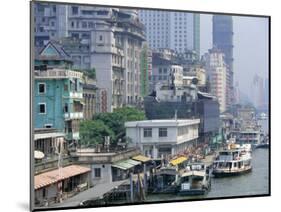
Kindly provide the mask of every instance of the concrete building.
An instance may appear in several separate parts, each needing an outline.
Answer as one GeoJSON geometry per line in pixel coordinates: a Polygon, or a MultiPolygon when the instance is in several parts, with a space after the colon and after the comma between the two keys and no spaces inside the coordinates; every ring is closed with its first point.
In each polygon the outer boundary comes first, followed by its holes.
{"type": "Polygon", "coordinates": [[[148,95],[149,91],[150,82],[149,79],[151,78],[152,74],[152,52],[150,48],[149,48],[147,44],[144,44],[141,53],[141,80],[140,85],[141,83],[141,96],[144,97],[148,95]]]}
{"type": "Polygon", "coordinates": [[[234,49],[233,42],[233,23],[232,16],[226,15],[214,15],[213,18],[213,46],[219,49],[224,53],[225,57],[225,62],[228,66],[227,73],[227,87],[228,91],[227,98],[227,105],[231,105],[231,104],[235,103],[234,94],[234,79],[233,60],[234,62],[233,55],[233,47],[234,49]]]}
{"type": "Polygon", "coordinates": [[[38,53],[35,57],[34,84],[34,100],[33,111],[35,119],[34,124],[34,128],[53,128],[65,133],[66,138],[69,142],[79,140],[79,122],[83,117],[83,101],[82,73],[68,69],[70,65],[67,54],[62,49],[50,42],[41,50],[38,53]],[[60,68],[56,68],[57,65],[60,68]]]}
{"type": "Polygon", "coordinates": [[[42,46],[46,45],[49,40],[57,39],[68,36],[67,12],[67,5],[59,4],[54,4],[37,2],[33,4],[34,18],[34,26],[35,46],[43,47],[42,46]]]}
{"type": "Polygon", "coordinates": [[[227,92],[228,94],[227,85],[227,67],[224,61],[224,55],[219,49],[215,48],[211,49],[210,49],[208,53],[206,53],[203,57],[205,61],[205,65],[210,81],[210,89],[212,94],[216,96],[219,102],[220,106],[220,113],[224,112],[227,108],[227,92]]]}
{"type": "Polygon", "coordinates": [[[83,111],[84,119],[89,120],[91,120],[95,114],[99,112],[99,102],[98,89],[96,86],[96,85],[95,81],[86,77],[84,80],[83,87],[83,104],[84,102],[83,111]]]}
{"type": "Polygon", "coordinates": [[[125,123],[126,130],[126,134],[132,141],[131,145],[139,147],[144,155],[154,158],[169,157],[181,153],[185,150],[190,146],[195,145],[198,138],[198,129],[200,121],[199,119],[182,120],[172,119],[167,120],[151,120],[128,122],[125,123]]]}
{"type": "Polygon", "coordinates": [[[43,206],[47,206],[51,205],[55,203],[60,203],[67,198],[76,194],[81,191],[88,189],[90,185],[91,173],[90,168],[85,167],[77,165],[68,165],[70,166],[63,167],[59,169],[58,168],[53,170],[38,174],[34,176],[35,204],[36,207],[43,206]]]}
{"type": "Polygon", "coordinates": [[[149,43],[149,45],[152,49],[167,48],[173,49],[177,52],[184,52],[188,50],[195,50],[200,56],[200,15],[191,13],[183,12],[155,11],[157,10],[139,10],[139,16],[142,23],[144,23],[147,35],[147,39],[149,43]]]}
{"type": "Polygon", "coordinates": [[[137,164],[129,166],[125,166],[127,161],[128,164],[130,159],[131,158],[140,154],[139,150],[135,148],[128,149],[116,152],[98,152],[94,149],[80,149],[71,156],[77,158],[77,162],[91,168],[91,184],[95,186],[95,185],[100,184],[110,184],[115,181],[127,179],[128,177],[127,172],[132,171],[137,164]],[[119,163],[123,161],[123,166],[119,163]]]}
{"type": "Polygon", "coordinates": [[[163,64],[163,65],[158,64],[154,64],[152,70],[151,82],[155,91],[157,84],[161,84],[159,85],[165,84],[167,85],[172,84],[172,80],[173,81],[175,86],[182,86],[183,84],[183,70],[182,66],[176,65],[171,65],[173,64],[167,65],[163,64]]]}

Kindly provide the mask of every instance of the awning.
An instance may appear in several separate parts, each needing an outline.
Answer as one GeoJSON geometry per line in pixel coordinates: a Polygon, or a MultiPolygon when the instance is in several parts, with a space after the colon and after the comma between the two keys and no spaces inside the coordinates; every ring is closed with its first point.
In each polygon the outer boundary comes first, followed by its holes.
{"type": "Polygon", "coordinates": [[[174,165],[174,166],[179,164],[187,160],[189,158],[185,157],[181,156],[182,157],[179,157],[170,161],[170,164],[174,165]]]}
{"type": "Polygon", "coordinates": [[[132,159],[137,161],[146,162],[150,161],[151,159],[145,156],[141,155],[138,155],[132,158],[132,159]]]}
{"type": "Polygon", "coordinates": [[[124,170],[130,169],[137,165],[141,164],[142,163],[134,160],[128,159],[129,160],[124,160],[113,164],[112,167],[118,168],[124,170]]]}
{"type": "Polygon", "coordinates": [[[89,172],[91,172],[91,169],[86,167],[76,165],[72,165],[65,167],[61,168],[60,173],[58,168],[52,171],[47,172],[34,176],[34,189],[37,189],[48,186],[49,185],[57,182],[71,177],[89,172]]]}

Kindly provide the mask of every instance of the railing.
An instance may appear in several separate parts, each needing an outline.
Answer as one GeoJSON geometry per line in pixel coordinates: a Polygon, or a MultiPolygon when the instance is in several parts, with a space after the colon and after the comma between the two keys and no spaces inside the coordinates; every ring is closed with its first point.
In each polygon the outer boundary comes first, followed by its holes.
{"type": "Polygon", "coordinates": [[[60,69],[48,69],[50,70],[42,71],[35,71],[35,78],[71,78],[69,77],[77,78],[81,78],[82,80],[83,73],[81,73],[76,71],[60,69]]]}
{"type": "Polygon", "coordinates": [[[83,93],[81,92],[70,92],[70,98],[81,98],[82,100],[83,96],[83,93]]]}
{"type": "Polygon", "coordinates": [[[72,113],[65,113],[64,116],[65,119],[82,119],[83,117],[83,112],[74,112],[72,113]]]}

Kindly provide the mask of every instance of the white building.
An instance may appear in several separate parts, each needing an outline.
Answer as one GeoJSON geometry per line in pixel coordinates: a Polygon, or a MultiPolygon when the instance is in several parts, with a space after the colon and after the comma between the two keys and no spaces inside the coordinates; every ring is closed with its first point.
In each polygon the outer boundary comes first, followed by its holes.
{"type": "Polygon", "coordinates": [[[178,65],[154,65],[152,69],[152,70],[151,82],[154,90],[156,88],[156,84],[160,83],[161,84],[171,84],[173,80],[175,86],[182,86],[183,84],[183,70],[182,66],[178,65]]]}
{"type": "Polygon", "coordinates": [[[156,10],[140,10],[139,14],[141,22],[145,25],[146,29],[147,37],[149,44],[152,49],[167,48],[173,49],[178,52],[184,52],[188,49],[191,50],[195,50],[200,56],[200,18],[199,14],[196,14],[184,12],[154,11],[156,10]]]}
{"type": "Polygon", "coordinates": [[[216,96],[219,102],[220,106],[220,113],[224,112],[227,108],[227,97],[228,93],[227,80],[227,67],[224,60],[224,54],[219,50],[214,48],[209,50],[209,53],[204,54],[204,59],[206,63],[206,67],[207,73],[209,77],[211,89],[211,93],[216,96]]]}
{"type": "Polygon", "coordinates": [[[188,148],[196,143],[198,136],[198,129],[200,121],[199,119],[190,119],[182,120],[170,119],[168,120],[150,120],[127,122],[125,123],[126,131],[126,136],[129,137],[132,141],[130,145],[139,147],[144,155],[154,158],[158,158],[172,156],[182,152],[188,148]]]}

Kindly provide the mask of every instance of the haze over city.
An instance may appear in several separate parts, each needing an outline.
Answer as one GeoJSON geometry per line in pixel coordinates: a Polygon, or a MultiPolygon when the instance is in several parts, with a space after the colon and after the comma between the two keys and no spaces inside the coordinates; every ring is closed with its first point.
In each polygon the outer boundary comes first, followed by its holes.
{"type": "MultiPolygon", "coordinates": [[[[239,84],[240,91],[244,93],[252,100],[251,95],[251,86],[253,79],[256,74],[264,79],[268,78],[268,56],[268,45],[269,41],[268,34],[268,18],[257,17],[233,16],[233,30],[234,34],[233,36],[234,46],[233,50],[234,56],[234,82],[238,82],[239,84]]],[[[208,49],[212,48],[212,15],[201,14],[200,17],[200,45],[201,43],[200,49],[201,55],[208,51],[208,49]]]]}

